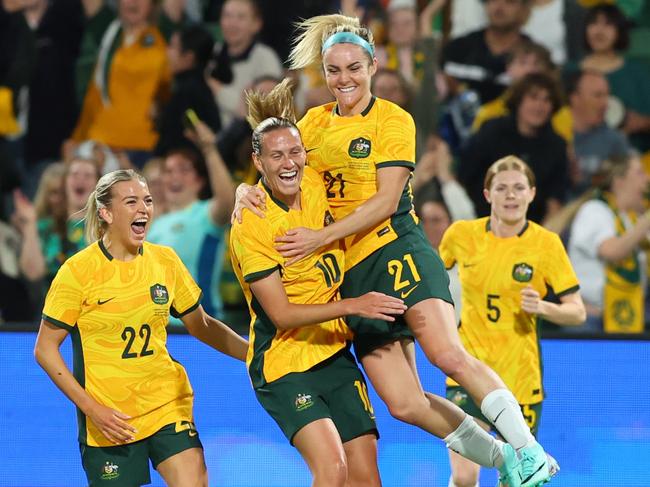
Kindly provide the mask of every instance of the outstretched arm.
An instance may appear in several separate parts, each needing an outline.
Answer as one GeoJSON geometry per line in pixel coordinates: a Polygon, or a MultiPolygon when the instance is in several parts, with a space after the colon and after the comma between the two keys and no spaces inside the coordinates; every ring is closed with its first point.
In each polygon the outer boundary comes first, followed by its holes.
{"type": "Polygon", "coordinates": [[[302,227],[290,230],[284,236],[276,238],[276,243],[280,244],[277,249],[283,257],[290,259],[286,264],[289,265],[312,253],[319,248],[346,237],[373,227],[393,215],[397,209],[400,198],[410,176],[410,170],[405,167],[398,166],[377,169],[377,192],[353,212],[344,218],[317,231],[302,227]]]}
{"type": "Polygon", "coordinates": [[[248,347],[248,342],[245,340],[224,323],[205,313],[201,305],[199,307],[181,318],[185,326],[191,335],[215,349],[238,360],[245,361],[248,347]]]}
{"type": "Polygon", "coordinates": [[[406,307],[401,300],[376,292],[368,293],[360,297],[340,300],[321,304],[296,304],[289,302],[278,271],[271,274],[250,284],[251,290],[268,316],[278,329],[285,330],[322,323],[334,319],[351,315],[357,315],[369,318],[387,321],[394,321],[393,315],[399,315],[404,313],[406,307]]]}

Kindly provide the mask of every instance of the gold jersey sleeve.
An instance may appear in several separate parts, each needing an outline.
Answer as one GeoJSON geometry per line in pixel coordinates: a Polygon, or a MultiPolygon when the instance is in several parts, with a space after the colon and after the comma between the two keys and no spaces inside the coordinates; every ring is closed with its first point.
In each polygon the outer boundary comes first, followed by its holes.
{"type": "MultiPolygon", "coordinates": [[[[151,436],[163,426],[180,421],[192,421],[193,392],[184,368],[170,357],[166,347],[166,326],[171,312],[183,315],[198,307],[201,292],[176,254],[169,248],[145,243],[141,254],[128,263],[114,259],[101,243],[95,243],[66,261],[57,274],[46,297],[43,313],[43,320],[65,329],[71,334],[74,357],[74,376],[90,396],[102,404],[131,416],[130,422],[137,430],[135,441],[151,436]]],[[[90,446],[112,446],[92,422],[79,411],[79,441],[90,446]]]]}
{"type": "MultiPolygon", "coordinates": [[[[466,349],[473,355],[490,366],[499,374],[521,404],[535,404],[543,399],[541,358],[536,318],[521,309],[521,290],[530,285],[544,297],[551,288],[558,297],[579,290],[578,281],[559,236],[530,221],[520,235],[509,238],[498,238],[489,229],[489,217],[475,220],[455,222],[445,233],[440,245],[440,255],[448,269],[457,264],[462,291],[462,306],[459,332],[466,349]]],[[[448,384],[457,385],[448,379],[448,384]]]]}
{"type": "Polygon", "coordinates": [[[247,364],[253,387],[260,387],[289,373],[305,371],[327,359],[346,346],[353,336],[341,318],[326,322],[285,331],[277,329],[251,291],[250,283],[279,271],[289,302],[297,304],[320,304],[339,299],[338,289],[343,279],[344,254],[338,243],[322,249],[289,267],[284,267],[284,261],[274,247],[274,239],[284,234],[288,229],[300,226],[316,229],[322,228],[331,218],[321,179],[312,169],[305,168],[301,189],[302,211],[293,210],[274,198],[264,184],[259,185],[267,194],[267,214],[263,220],[250,212],[244,212],[242,224],[236,223],[232,226],[230,247],[233,267],[244,292],[251,315],[247,364]]]}
{"type": "MultiPolygon", "coordinates": [[[[308,165],[318,172],[326,187],[326,195],[335,219],[339,221],[377,193],[377,171],[383,168],[399,166],[413,171],[415,164],[415,125],[411,116],[395,104],[374,97],[369,106],[363,113],[350,117],[342,117],[337,114],[336,104],[332,103],[311,109],[298,124],[308,153],[308,165]]],[[[351,268],[373,252],[410,230],[417,224],[417,218],[413,212],[410,182],[406,182],[396,212],[389,218],[369,229],[345,239],[346,259],[346,268],[351,268]]]]}

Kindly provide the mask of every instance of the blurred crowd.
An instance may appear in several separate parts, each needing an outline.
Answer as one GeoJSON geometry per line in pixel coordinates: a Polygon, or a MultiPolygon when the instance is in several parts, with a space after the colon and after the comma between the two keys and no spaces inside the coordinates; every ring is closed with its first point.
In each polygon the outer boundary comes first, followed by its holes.
{"type": "Polygon", "coordinates": [[[417,165],[412,182],[417,213],[434,248],[452,221],[487,215],[489,208],[483,195],[483,177],[491,162],[511,153],[525,160],[535,172],[537,193],[528,216],[562,235],[579,278],[589,317],[582,331],[641,332],[645,330],[650,219],[647,189],[650,170],[650,0],[345,0],[2,0],[0,11],[0,321],[36,322],[49,284],[62,262],[84,246],[82,210],[100,175],[119,168],[135,167],[146,176],[156,205],[149,240],[174,247],[204,291],[204,308],[217,317],[226,309],[246,308],[230,265],[226,245],[235,187],[240,182],[253,183],[259,178],[251,160],[250,130],[245,119],[245,90],[269,91],[286,75],[296,79],[295,101],[299,112],[333,100],[317,71],[288,72],[285,67],[295,20],[338,11],[359,17],[374,32],[378,70],[373,79],[373,93],[410,111],[417,126],[417,165]]]}

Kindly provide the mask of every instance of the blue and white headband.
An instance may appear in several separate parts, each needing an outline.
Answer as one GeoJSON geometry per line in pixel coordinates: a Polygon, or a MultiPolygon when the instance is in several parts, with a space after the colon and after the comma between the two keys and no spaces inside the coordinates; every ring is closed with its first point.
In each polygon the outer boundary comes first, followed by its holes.
{"type": "Polygon", "coordinates": [[[334,44],[343,43],[349,43],[358,45],[365,49],[369,53],[371,57],[374,57],[374,49],[372,45],[367,41],[360,36],[354,33],[350,32],[337,32],[332,35],[326,39],[322,46],[321,53],[324,53],[326,49],[331,48],[334,44]]]}

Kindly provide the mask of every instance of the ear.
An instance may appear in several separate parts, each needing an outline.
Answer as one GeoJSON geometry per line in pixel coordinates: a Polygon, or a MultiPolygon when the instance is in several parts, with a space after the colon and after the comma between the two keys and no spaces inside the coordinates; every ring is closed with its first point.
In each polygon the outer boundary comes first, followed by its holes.
{"type": "Polygon", "coordinates": [[[98,212],[99,214],[100,219],[108,224],[112,224],[113,220],[112,212],[107,208],[103,207],[104,208],[100,208],[98,212]]]}
{"type": "Polygon", "coordinates": [[[262,165],[261,160],[258,154],[253,153],[252,156],[254,164],[257,170],[262,174],[264,174],[263,168],[262,165]]]}
{"type": "Polygon", "coordinates": [[[369,70],[370,76],[374,76],[376,74],[378,67],[378,62],[377,58],[373,56],[371,66],[370,64],[369,70]]]}
{"type": "Polygon", "coordinates": [[[487,203],[491,204],[490,195],[490,193],[488,189],[483,189],[483,194],[485,199],[487,203]]]}
{"type": "Polygon", "coordinates": [[[536,195],[536,187],[532,187],[530,193],[530,198],[528,202],[530,205],[534,199],[536,195]]]}

